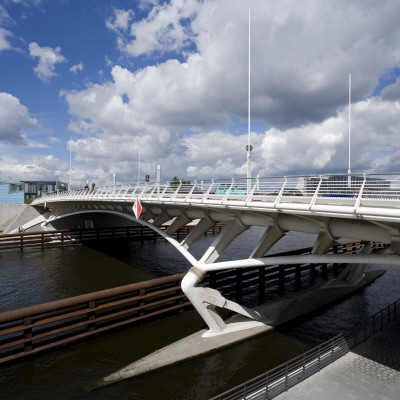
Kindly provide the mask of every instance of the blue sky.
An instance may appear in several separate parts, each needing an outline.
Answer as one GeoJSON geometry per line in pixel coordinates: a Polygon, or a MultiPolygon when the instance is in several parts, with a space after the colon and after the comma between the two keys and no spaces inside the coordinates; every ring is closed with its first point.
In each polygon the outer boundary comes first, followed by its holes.
{"type": "Polygon", "coordinates": [[[0,181],[55,179],[81,186],[88,180],[101,184],[110,183],[114,173],[119,183],[137,182],[140,155],[141,180],[147,173],[154,179],[157,165],[161,165],[163,180],[177,175],[187,179],[240,176],[246,176],[248,45],[248,9],[251,8],[251,81],[253,174],[262,176],[298,174],[343,173],[347,172],[348,114],[348,74],[352,74],[352,166],[354,172],[391,172],[400,170],[399,100],[400,96],[400,29],[398,22],[400,7],[397,0],[384,0],[379,3],[357,0],[349,5],[347,1],[235,0],[106,1],[102,0],[1,0],[0,5],[0,181]],[[69,153],[71,147],[72,168],[70,176],[69,153]]]}

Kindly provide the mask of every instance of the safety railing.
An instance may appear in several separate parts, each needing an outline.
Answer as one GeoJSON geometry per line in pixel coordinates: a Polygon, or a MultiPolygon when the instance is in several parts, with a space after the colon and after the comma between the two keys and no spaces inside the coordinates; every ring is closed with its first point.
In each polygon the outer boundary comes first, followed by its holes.
{"type": "Polygon", "coordinates": [[[196,180],[191,183],[174,182],[158,183],[140,183],[134,186],[106,186],[94,189],[83,189],[66,192],[56,193],[43,198],[35,199],[32,205],[42,205],[56,201],[111,201],[132,202],[136,199],[147,202],[240,205],[257,206],[269,208],[282,208],[289,207],[308,210],[313,207],[328,205],[340,205],[349,207],[350,213],[356,213],[360,207],[389,207],[400,208],[400,174],[364,174],[360,175],[352,174],[351,176],[343,175],[291,176],[242,179],[235,178],[227,179],[196,180]]]}
{"type": "Polygon", "coordinates": [[[366,320],[361,326],[347,335],[340,334],[316,347],[282,364],[223,393],[208,400],[269,400],[288,390],[294,386],[320,370],[345,354],[360,343],[364,342],[370,337],[397,319],[400,315],[400,299],[390,305],[366,320]]]}
{"type": "Polygon", "coordinates": [[[185,309],[192,306],[180,289],[180,282],[184,274],[179,274],[116,288],[79,296],[31,307],[21,309],[0,314],[0,363],[9,361],[78,340],[82,339],[131,324],[156,318],[163,315],[185,309]]]}
{"type": "Polygon", "coordinates": [[[155,240],[158,236],[152,229],[141,226],[128,226],[126,227],[114,227],[104,228],[61,230],[30,232],[24,232],[0,235],[0,250],[22,249],[33,248],[43,248],[68,245],[75,245],[80,244],[85,241],[105,239],[117,239],[126,238],[130,240],[155,240]]]}
{"type": "Polygon", "coordinates": [[[400,300],[398,300],[374,315],[372,316],[359,327],[354,331],[346,336],[348,344],[350,349],[365,341],[372,336],[377,332],[381,330],[392,322],[396,320],[400,315],[400,300]]]}
{"type": "MultiPolygon", "coordinates": [[[[81,229],[80,228],[48,231],[26,232],[22,232],[10,234],[4,234],[0,235],[0,251],[5,250],[35,248],[43,248],[70,245],[77,245],[83,242],[99,240],[108,240],[125,239],[135,241],[146,241],[151,240],[164,239],[149,227],[143,226],[124,226],[120,227],[109,227],[81,229]]],[[[178,238],[187,235],[194,227],[194,225],[185,225],[172,235],[178,238]]],[[[225,223],[217,223],[205,233],[219,233],[223,228],[225,223]]],[[[169,227],[164,225],[159,228],[164,230],[169,227]]]]}
{"type": "Polygon", "coordinates": [[[339,358],[349,351],[346,341],[342,335],[339,335],[318,346],[272,369],[265,373],[260,375],[217,396],[211,398],[210,400],[254,400],[261,399],[266,400],[271,399],[286,391],[308,377],[312,375],[339,358]]]}

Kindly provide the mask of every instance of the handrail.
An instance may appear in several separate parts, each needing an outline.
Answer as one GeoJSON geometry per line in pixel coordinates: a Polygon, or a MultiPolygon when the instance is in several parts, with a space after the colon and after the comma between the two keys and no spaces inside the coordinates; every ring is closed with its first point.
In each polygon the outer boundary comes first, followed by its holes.
{"type": "Polygon", "coordinates": [[[274,212],[287,209],[311,212],[318,211],[329,211],[336,207],[335,212],[344,212],[350,214],[389,216],[399,219],[400,197],[400,173],[387,173],[383,174],[352,174],[349,187],[348,175],[285,176],[281,177],[215,179],[198,181],[188,184],[179,183],[176,188],[167,183],[139,183],[127,191],[113,185],[89,191],[81,189],[59,194],[55,193],[42,198],[35,199],[32,205],[48,205],[53,202],[78,201],[121,201],[132,202],[137,198],[146,203],[170,203],[206,205],[220,205],[236,207],[255,207],[273,210],[274,212]],[[154,190],[164,185],[164,190],[154,190]]]}
{"type": "Polygon", "coordinates": [[[248,400],[261,398],[267,400],[271,399],[277,396],[331,363],[346,353],[359,344],[365,341],[375,333],[381,330],[390,323],[396,320],[400,315],[400,299],[399,299],[366,320],[362,326],[354,330],[349,334],[340,334],[331,339],[296,357],[266,372],[209,399],[210,400],[248,400]]]}
{"type": "Polygon", "coordinates": [[[284,392],[298,383],[317,372],[345,354],[349,351],[346,341],[342,335],[338,335],[333,338],[290,360],[233,388],[209,399],[210,400],[230,400],[271,399],[284,392]]]}

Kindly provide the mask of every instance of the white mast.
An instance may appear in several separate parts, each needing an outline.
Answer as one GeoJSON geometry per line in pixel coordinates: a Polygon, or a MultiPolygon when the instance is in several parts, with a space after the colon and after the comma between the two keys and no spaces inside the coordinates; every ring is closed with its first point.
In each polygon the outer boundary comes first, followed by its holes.
{"type": "Polygon", "coordinates": [[[138,163],[138,185],[140,182],[140,171],[141,155],[141,138],[139,135],[138,140],[139,138],[138,147],[139,156],[138,163]]]}
{"type": "Polygon", "coordinates": [[[349,113],[348,120],[349,118],[348,124],[349,124],[348,128],[349,132],[348,137],[349,142],[348,157],[348,185],[350,188],[351,184],[351,74],[349,74],[349,113]]]}
{"type": "Polygon", "coordinates": [[[72,159],[71,154],[72,150],[71,149],[72,143],[72,139],[70,136],[70,142],[69,151],[70,149],[69,160],[70,165],[69,172],[69,191],[71,191],[71,186],[72,174],[71,167],[72,159]]]}
{"type": "Polygon", "coordinates": [[[251,154],[252,148],[250,140],[250,74],[251,70],[250,55],[251,51],[250,42],[251,44],[250,37],[251,39],[250,30],[250,7],[249,10],[249,25],[248,30],[249,28],[248,37],[248,143],[246,147],[247,153],[247,179],[248,177],[247,183],[248,191],[250,191],[251,183],[251,154]]]}

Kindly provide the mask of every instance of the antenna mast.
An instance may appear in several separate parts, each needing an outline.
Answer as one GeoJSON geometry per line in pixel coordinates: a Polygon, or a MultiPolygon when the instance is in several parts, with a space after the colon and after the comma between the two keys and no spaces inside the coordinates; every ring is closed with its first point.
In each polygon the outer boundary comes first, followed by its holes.
{"type": "Polygon", "coordinates": [[[349,125],[348,129],[349,131],[348,138],[349,142],[348,165],[348,185],[350,188],[351,184],[351,74],[349,74],[349,115],[348,119],[349,119],[348,123],[349,125]]]}
{"type": "Polygon", "coordinates": [[[250,81],[251,65],[250,61],[251,47],[251,43],[250,38],[251,40],[250,29],[250,7],[249,10],[249,18],[248,45],[248,143],[246,147],[247,155],[247,178],[248,178],[247,182],[248,192],[250,191],[251,183],[251,154],[252,148],[250,140],[250,96],[251,92],[250,85],[250,81]]]}
{"type": "Polygon", "coordinates": [[[71,149],[72,143],[72,139],[70,136],[69,157],[69,162],[70,166],[69,171],[69,191],[71,191],[71,182],[72,178],[71,163],[72,158],[71,155],[72,150],[71,149]]]}
{"type": "Polygon", "coordinates": [[[138,143],[138,185],[140,182],[140,175],[141,153],[141,138],[139,135],[138,140],[139,138],[138,143]]]}

